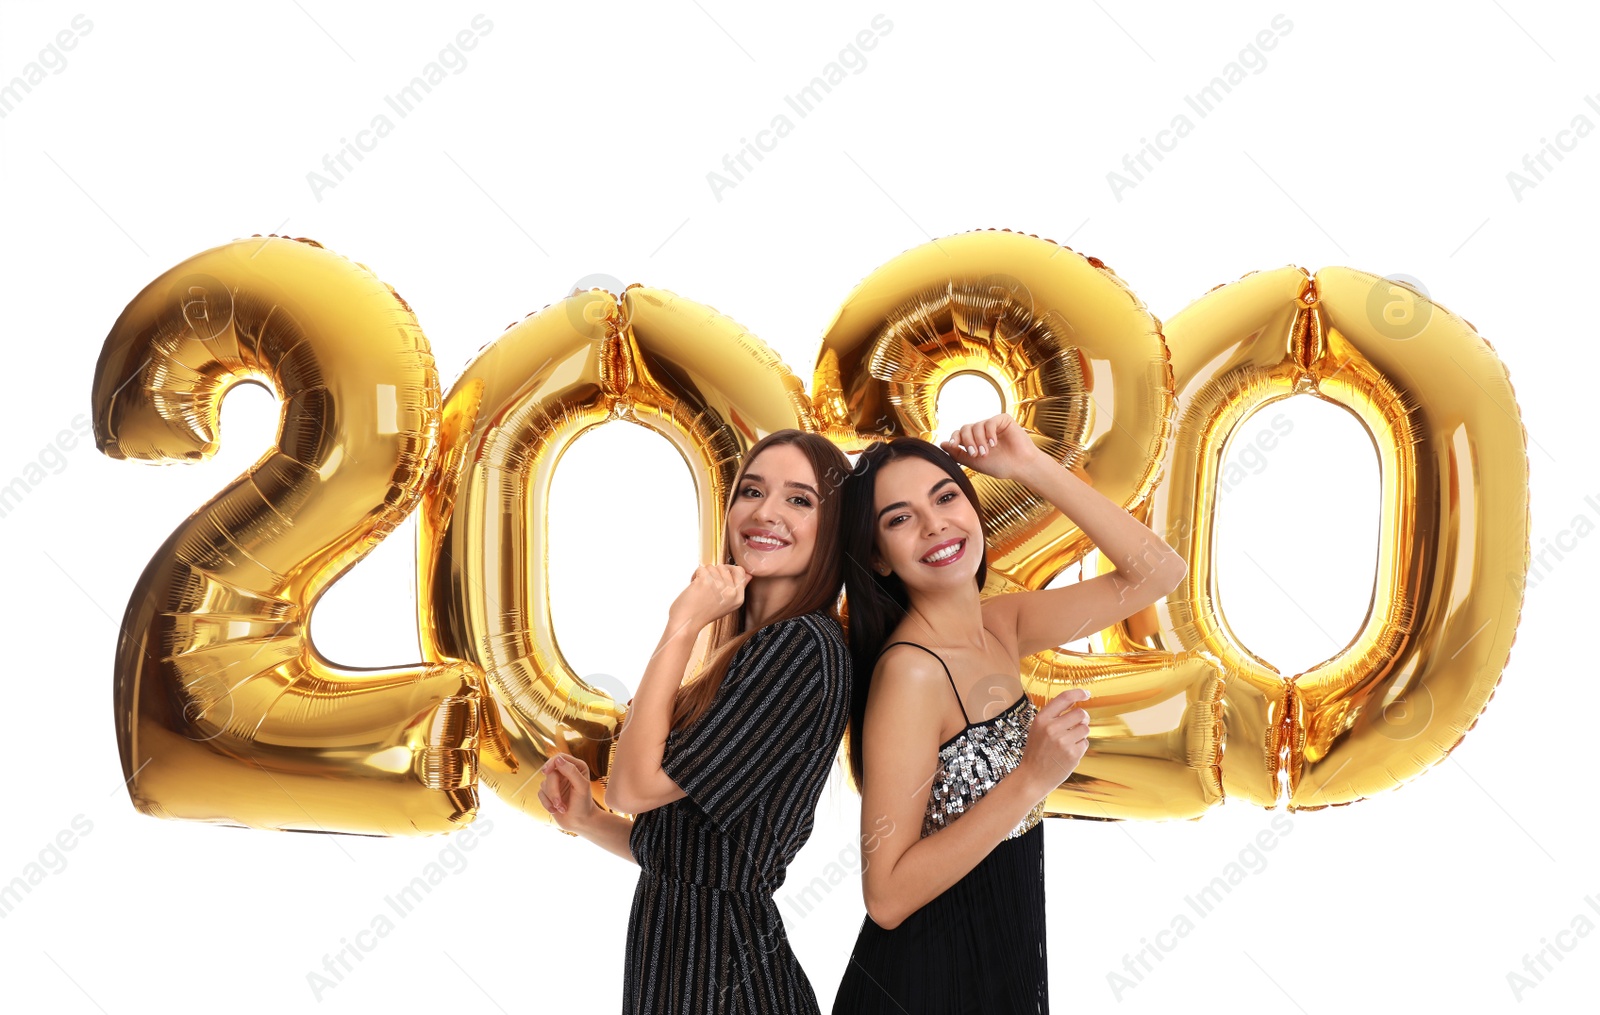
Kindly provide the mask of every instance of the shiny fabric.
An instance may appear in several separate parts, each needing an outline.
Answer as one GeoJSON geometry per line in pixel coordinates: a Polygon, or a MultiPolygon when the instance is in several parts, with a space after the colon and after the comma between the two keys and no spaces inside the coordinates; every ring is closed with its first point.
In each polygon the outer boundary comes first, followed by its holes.
{"type": "Polygon", "coordinates": [[[834,766],[847,723],[850,697],[850,660],[841,629],[829,616],[814,613],[764,626],[739,649],[709,708],[697,721],[669,733],[661,766],[687,796],[636,816],[629,847],[640,867],[627,933],[623,1012],[683,1015],[755,1013],[820,1013],[815,994],[791,949],[772,894],[784,883],[787,867],[811,834],[817,801],[834,766]]]}
{"type": "MultiPolygon", "coordinates": [[[[962,879],[891,929],[884,929],[866,915],[832,1008],[833,1015],[937,1015],[986,1015],[1049,1012],[1042,801],[962,879]]],[[[926,838],[949,826],[1011,772],[1020,761],[1035,709],[1025,694],[998,716],[973,724],[941,746],[920,836],[926,838]]]]}
{"type": "MultiPolygon", "coordinates": [[[[941,746],[921,833],[923,837],[945,827],[972,806],[1020,763],[1031,723],[1037,710],[1025,693],[1000,715],[977,723],[969,723],[966,729],[941,746]]],[[[1041,822],[1045,805],[1042,799],[1006,837],[1016,838],[1041,822]]]]}

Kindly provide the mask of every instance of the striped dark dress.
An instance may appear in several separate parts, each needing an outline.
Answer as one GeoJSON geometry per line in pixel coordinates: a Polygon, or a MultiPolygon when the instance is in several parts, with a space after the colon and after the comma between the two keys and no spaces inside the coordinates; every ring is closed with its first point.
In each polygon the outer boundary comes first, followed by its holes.
{"type": "Polygon", "coordinates": [[[833,767],[847,723],[850,697],[850,661],[843,633],[833,619],[819,612],[766,625],[740,646],[710,707],[697,721],[668,735],[661,766],[687,796],[636,816],[629,846],[641,869],[630,912],[623,992],[624,1013],[821,1013],[814,992],[790,948],[773,894],[784,883],[787,867],[810,836],[818,799],[833,767]]]}

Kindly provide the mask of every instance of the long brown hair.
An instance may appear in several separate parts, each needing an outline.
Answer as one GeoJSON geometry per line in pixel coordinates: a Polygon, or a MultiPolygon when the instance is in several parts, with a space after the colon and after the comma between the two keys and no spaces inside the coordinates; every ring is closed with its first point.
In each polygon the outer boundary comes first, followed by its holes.
{"type": "MultiPolygon", "coordinates": [[[[851,469],[847,458],[839,448],[824,436],[792,429],[779,430],[757,441],[746,453],[730,492],[728,513],[739,494],[747,469],[763,450],[774,445],[793,445],[807,457],[817,478],[819,496],[817,529],[811,562],[794,597],[763,626],[821,610],[838,622],[843,570],[840,533],[841,501],[838,489],[851,469]]],[[[697,720],[708,708],[740,647],[760,629],[742,631],[743,608],[728,613],[714,622],[707,659],[698,675],[677,689],[672,716],[671,728],[681,728],[697,720]]],[[[723,563],[734,564],[725,521],[722,527],[723,563]]]]}

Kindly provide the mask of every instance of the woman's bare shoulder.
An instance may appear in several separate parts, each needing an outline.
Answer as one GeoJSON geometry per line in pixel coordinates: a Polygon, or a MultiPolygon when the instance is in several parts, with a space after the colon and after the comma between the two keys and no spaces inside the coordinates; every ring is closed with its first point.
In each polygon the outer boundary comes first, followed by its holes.
{"type": "Polygon", "coordinates": [[[876,694],[880,688],[898,695],[906,693],[922,695],[929,689],[945,681],[945,668],[935,652],[916,643],[891,639],[890,644],[878,656],[875,667],[872,693],[876,694]]]}

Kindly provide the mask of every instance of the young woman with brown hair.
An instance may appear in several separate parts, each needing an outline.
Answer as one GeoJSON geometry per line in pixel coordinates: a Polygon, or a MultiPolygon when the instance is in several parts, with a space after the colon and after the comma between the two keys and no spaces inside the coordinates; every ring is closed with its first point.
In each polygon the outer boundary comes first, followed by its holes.
{"type": "Polygon", "coordinates": [[[724,535],[724,564],[700,567],[670,608],[666,628],[639,684],[617,743],[602,809],[592,800],[588,769],[566,754],[549,759],[539,799],[559,824],[641,867],[630,915],[624,985],[624,1012],[820,1012],[814,992],[790,949],[773,895],[784,880],[786,868],[811,834],[817,801],[837,756],[849,714],[851,665],[836,611],[842,580],[838,486],[850,469],[844,454],[822,436],[785,429],[752,446],[733,488],[724,535]],[[680,686],[698,632],[713,621],[712,652],[700,675],[680,686]]]}

